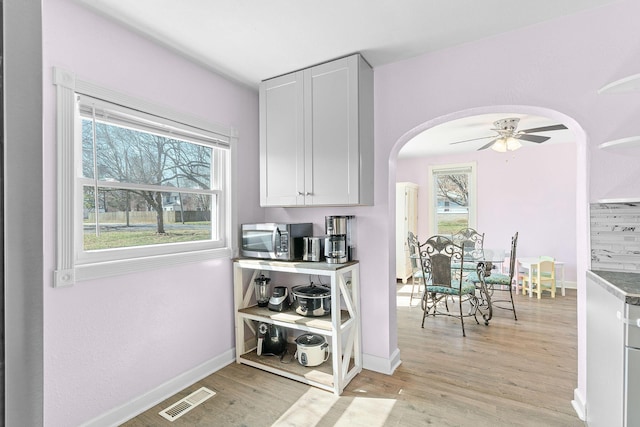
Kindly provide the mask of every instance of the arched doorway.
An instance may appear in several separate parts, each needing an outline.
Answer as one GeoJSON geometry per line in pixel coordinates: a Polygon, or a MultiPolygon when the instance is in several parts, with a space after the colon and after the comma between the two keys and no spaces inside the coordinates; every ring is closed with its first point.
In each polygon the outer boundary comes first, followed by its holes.
{"type": "MultiPolygon", "coordinates": [[[[417,135],[434,127],[456,119],[484,114],[503,113],[517,113],[538,115],[550,118],[559,123],[563,123],[573,134],[575,141],[576,168],[575,175],[576,186],[575,193],[575,241],[576,254],[577,308],[578,354],[582,356],[585,352],[585,308],[586,304],[584,291],[585,285],[584,273],[587,269],[589,264],[588,203],[588,181],[587,174],[588,160],[587,137],[581,126],[572,118],[560,112],[542,107],[510,105],[503,106],[488,106],[464,110],[431,119],[413,128],[400,137],[391,150],[389,160],[389,205],[390,213],[389,217],[395,219],[395,196],[396,168],[399,152],[406,143],[417,135]]],[[[586,368],[586,361],[578,358],[578,384],[583,384],[585,380],[586,368]]],[[[391,230],[395,230],[395,222],[389,225],[391,230]]]]}

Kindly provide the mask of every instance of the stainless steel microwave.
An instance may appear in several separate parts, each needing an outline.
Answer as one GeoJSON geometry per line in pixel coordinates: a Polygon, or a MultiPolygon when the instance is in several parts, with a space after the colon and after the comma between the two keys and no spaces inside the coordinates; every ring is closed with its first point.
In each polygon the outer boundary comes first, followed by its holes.
{"type": "Polygon", "coordinates": [[[313,227],[312,223],[299,223],[289,224],[267,223],[259,223],[255,224],[241,224],[241,245],[240,252],[241,256],[266,259],[283,260],[293,261],[294,260],[301,260],[303,256],[303,237],[313,236],[313,227]]]}

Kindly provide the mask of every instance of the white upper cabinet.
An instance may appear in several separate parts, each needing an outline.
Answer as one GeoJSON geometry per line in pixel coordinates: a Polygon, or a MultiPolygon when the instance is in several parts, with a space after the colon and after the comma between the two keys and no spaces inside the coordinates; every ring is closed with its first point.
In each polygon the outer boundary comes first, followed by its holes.
{"type": "Polygon", "coordinates": [[[372,205],[373,199],[373,70],[358,54],[261,82],[260,90],[260,206],[307,206],[372,205]]]}

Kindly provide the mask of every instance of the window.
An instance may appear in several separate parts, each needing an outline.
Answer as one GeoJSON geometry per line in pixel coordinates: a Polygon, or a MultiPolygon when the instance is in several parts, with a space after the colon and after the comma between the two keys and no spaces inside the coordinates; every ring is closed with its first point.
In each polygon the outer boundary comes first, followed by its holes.
{"type": "Polygon", "coordinates": [[[475,163],[468,164],[460,164],[436,166],[429,167],[430,190],[429,194],[431,234],[443,234],[448,235],[453,234],[461,229],[469,227],[476,228],[476,196],[475,173],[475,163]]]}
{"type": "Polygon", "coordinates": [[[58,261],[55,286],[69,285],[81,280],[102,277],[181,263],[230,255],[230,173],[234,132],[197,119],[78,80],[63,70],[55,69],[54,77],[58,93],[58,261]]]}

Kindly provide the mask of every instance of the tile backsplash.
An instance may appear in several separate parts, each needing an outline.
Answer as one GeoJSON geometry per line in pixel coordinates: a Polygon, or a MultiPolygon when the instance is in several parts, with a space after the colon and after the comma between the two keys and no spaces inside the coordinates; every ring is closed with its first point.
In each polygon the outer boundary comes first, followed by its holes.
{"type": "Polygon", "coordinates": [[[640,202],[630,202],[628,203],[594,203],[590,205],[591,247],[591,270],[608,270],[640,272],[640,202]]]}

